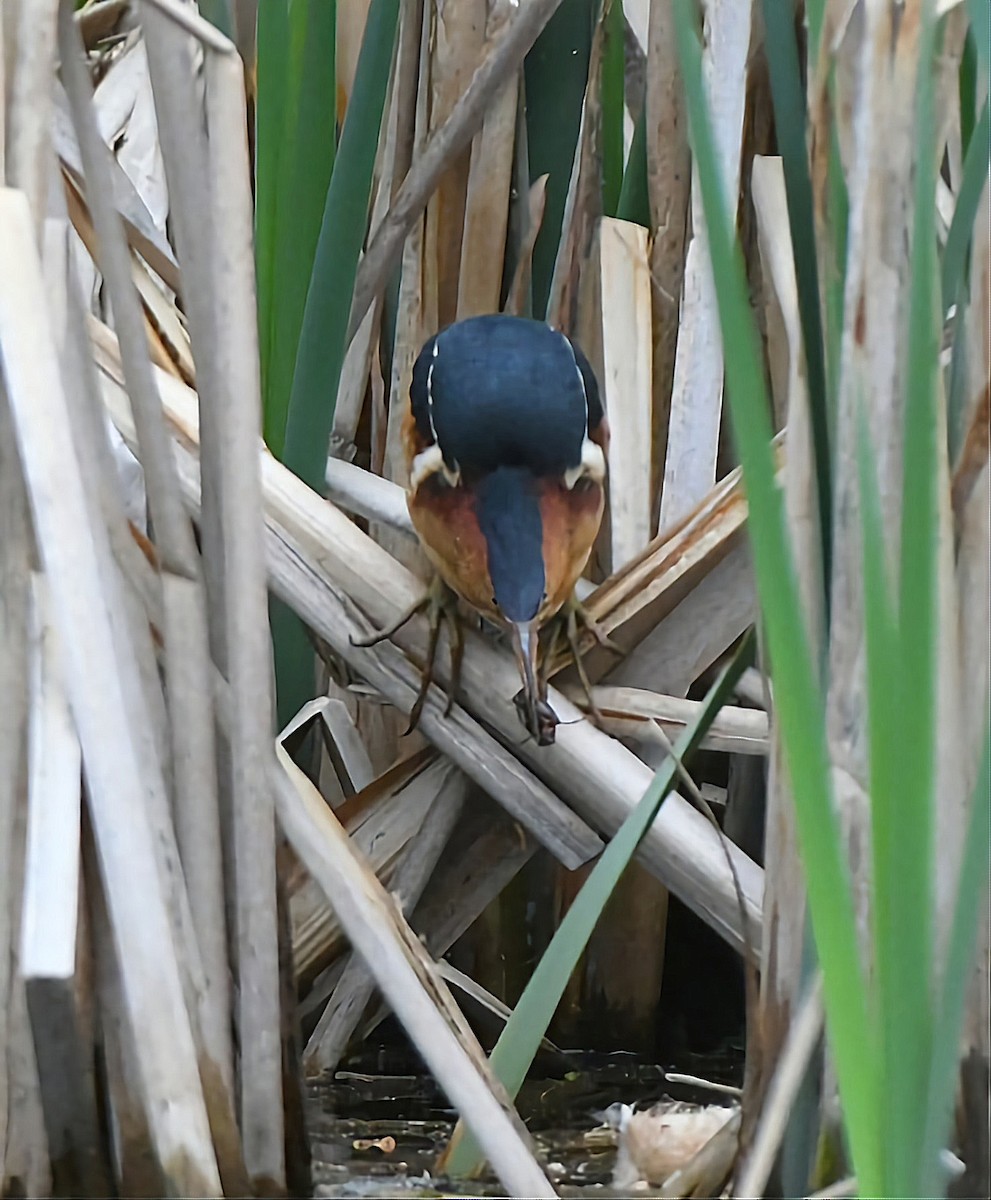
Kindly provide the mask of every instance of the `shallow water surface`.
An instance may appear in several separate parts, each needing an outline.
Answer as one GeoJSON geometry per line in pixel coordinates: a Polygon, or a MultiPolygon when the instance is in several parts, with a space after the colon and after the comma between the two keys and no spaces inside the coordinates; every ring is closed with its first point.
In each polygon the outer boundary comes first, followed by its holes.
{"type": "MultiPolygon", "coordinates": [[[[430,1077],[419,1073],[416,1061],[393,1050],[368,1050],[333,1075],[313,1081],[308,1090],[307,1116],[312,1150],[315,1195],[322,1197],[463,1196],[497,1196],[503,1194],[493,1176],[452,1184],[433,1175],[433,1165],[454,1129],[455,1115],[430,1077]]],[[[543,1078],[527,1080],[517,1102],[552,1180],[562,1195],[607,1197],[616,1150],[612,1132],[602,1129],[598,1114],[617,1101],[643,1108],[665,1098],[704,1104],[714,1099],[708,1091],[668,1081],[663,1068],[626,1054],[596,1055],[567,1052],[538,1072],[543,1078]]],[[[668,1069],[701,1076],[715,1082],[740,1085],[743,1057],[732,1047],[727,1051],[670,1065],[668,1069]]]]}

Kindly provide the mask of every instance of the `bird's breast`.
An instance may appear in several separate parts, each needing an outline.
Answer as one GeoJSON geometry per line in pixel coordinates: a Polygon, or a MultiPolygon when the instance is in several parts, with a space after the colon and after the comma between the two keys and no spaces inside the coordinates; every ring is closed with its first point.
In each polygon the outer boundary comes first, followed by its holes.
{"type": "Polygon", "coordinates": [[[489,574],[487,546],[479,524],[474,495],[470,489],[462,485],[450,486],[441,476],[430,476],[408,493],[407,504],[414,527],[430,561],[446,583],[466,601],[491,620],[498,620],[498,611],[493,602],[493,589],[489,574]]]}
{"type": "MultiPolygon", "coordinates": [[[[479,523],[475,490],[462,483],[452,487],[440,476],[430,476],[407,494],[409,514],[429,560],[447,584],[475,609],[498,625],[505,621],[494,601],[494,590],[489,569],[489,549],[479,523]]],[[[604,503],[603,487],[598,483],[585,478],[569,489],[561,479],[545,478],[534,481],[542,531],[541,547],[545,580],[545,596],[536,618],[541,625],[561,608],[570,595],[588,560],[601,520],[604,503]]]]}

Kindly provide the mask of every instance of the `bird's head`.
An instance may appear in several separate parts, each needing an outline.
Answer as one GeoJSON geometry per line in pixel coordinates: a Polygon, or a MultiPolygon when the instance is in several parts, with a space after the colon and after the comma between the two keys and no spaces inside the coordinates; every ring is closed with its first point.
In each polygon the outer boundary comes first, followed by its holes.
{"type": "Polygon", "coordinates": [[[608,432],[595,377],[584,355],[562,334],[539,322],[506,316],[486,316],[460,321],[427,342],[413,369],[410,413],[403,433],[410,470],[408,500],[411,516],[428,556],[447,583],[484,616],[509,630],[524,683],[528,726],[535,734],[540,726],[536,676],[537,636],[540,626],[566,602],[588,558],[602,516],[608,432]]]}

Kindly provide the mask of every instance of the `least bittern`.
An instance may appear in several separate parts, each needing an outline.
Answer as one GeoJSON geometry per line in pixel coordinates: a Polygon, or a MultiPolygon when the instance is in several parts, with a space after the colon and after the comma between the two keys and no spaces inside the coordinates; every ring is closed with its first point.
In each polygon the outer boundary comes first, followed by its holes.
{"type": "MultiPolygon", "coordinates": [[[[443,584],[488,620],[508,631],[524,685],[517,703],[526,728],[543,746],[553,741],[557,720],[546,700],[546,683],[537,670],[538,631],[560,612],[574,643],[574,587],[588,559],[603,513],[608,431],[595,376],[584,354],[564,335],[537,321],[495,314],[459,321],[427,341],[414,365],[403,443],[409,471],[407,497],[409,513],[424,549],[443,584]]],[[[421,693],[410,724],[415,724],[429,682],[441,619],[451,608],[435,587],[429,600],[417,606],[430,608],[431,640],[421,693]]],[[[460,666],[460,631],[454,619],[452,699],[460,666]]]]}

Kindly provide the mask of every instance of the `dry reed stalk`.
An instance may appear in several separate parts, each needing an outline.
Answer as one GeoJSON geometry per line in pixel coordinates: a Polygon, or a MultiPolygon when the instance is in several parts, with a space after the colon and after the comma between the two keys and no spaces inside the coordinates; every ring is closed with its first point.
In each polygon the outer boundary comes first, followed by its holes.
{"type": "Polygon", "coordinates": [[[184,509],[169,438],[147,353],[144,327],[132,283],[131,258],[112,199],[108,164],[113,161],[98,132],[89,77],[71,11],[64,4],[60,10],[59,39],[63,76],[69,98],[100,247],[100,264],[111,298],[128,392],[132,398],[156,549],[162,568],[162,604],[177,834],[206,980],[203,1034],[227,1090],[233,1086],[233,1054],[229,1023],[230,997],[220,829],[205,600],[199,562],[189,518],[184,509]]]}
{"type": "MultiPolygon", "coordinates": [[[[413,913],[412,922],[433,958],[438,961],[499,895],[534,853],[537,844],[476,789],[470,805],[465,807],[459,822],[413,913]]],[[[319,1011],[332,992],[343,972],[345,959],[341,956],[315,979],[299,1010],[302,1020],[319,1011]]],[[[390,1010],[381,1003],[358,1033],[365,1040],[390,1010]]]]}
{"type": "MultiPolygon", "coordinates": [[[[755,157],[752,169],[752,187],[763,276],[765,307],[777,316],[767,318],[769,343],[781,338],[773,353],[784,365],[781,397],[776,401],[787,416],[789,451],[784,468],[784,501],[810,645],[818,662],[824,641],[823,586],[815,467],[805,361],[781,159],[755,157]]],[[[804,873],[799,855],[793,806],[778,727],[772,720],[772,744],[765,829],[766,889],[764,911],[767,928],[763,947],[758,1035],[748,1052],[752,1056],[753,1106],[757,1105],[795,1016],[803,983],[803,955],[807,921],[804,873]]]]}
{"type": "MultiPolygon", "coordinates": [[[[652,312],[652,497],[662,497],[663,482],[685,260],[685,244],[692,173],[682,86],[676,57],[671,0],[650,0],[645,83],[647,173],[653,238],[651,248],[652,312]]],[[[656,533],[658,506],[652,517],[652,533],[656,533]]]]}
{"type": "Polygon", "coordinates": [[[6,47],[9,37],[6,31],[7,27],[12,26],[10,15],[13,11],[13,6],[8,5],[0,13],[0,180],[6,180],[6,143],[7,113],[6,85],[7,65],[7,51],[6,47]]]}
{"type": "MultiPolygon", "coordinates": [[[[311,703],[319,709],[321,720],[326,729],[333,748],[328,757],[328,763],[341,790],[341,800],[352,796],[374,780],[375,774],[371,760],[360,732],[347,706],[342,700],[323,697],[311,703]]],[[[284,731],[280,736],[281,741],[286,736],[284,731]]]]}
{"type": "MultiPolygon", "coordinates": [[[[448,120],[476,67],[484,60],[487,0],[458,0],[450,4],[441,0],[436,7],[429,67],[429,128],[431,136],[448,120]]],[[[469,143],[451,156],[428,201],[426,219],[425,260],[436,271],[437,291],[437,329],[454,321],[458,308],[458,292],[467,190],[471,153],[469,143]]],[[[482,135],[505,85],[501,84],[492,98],[481,127],[482,135]]],[[[500,166],[489,164],[498,171],[500,166]]]]}
{"type": "MultiPolygon", "coordinates": [[[[142,13],[151,82],[155,98],[157,123],[170,199],[170,215],[177,254],[183,273],[186,313],[195,366],[204,442],[203,509],[200,520],[203,569],[207,593],[211,654],[222,671],[227,669],[224,611],[223,546],[220,469],[222,440],[219,429],[220,385],[212,358],[216,338],[213,328],[211,262],[211,205],[208,187],[207,149],[199,110],[187,81],[194,75],[191,49],[185,37],[177,37],[171,21],[146,4],[142,13]]],[[[228,805],[229,769],[220,771],[221,801],[228,805]]]]}
{"type": "MultiPolygon", "coordinates": [[[[674,740],[696,716],[703,703],[636,688],[597,686],[592,689],[591,699],[602,716],[607,729],[614,724],[622,731],[621,736],[636,736],[636,724],[646,722],[658,722],[674,740]]],[[[698,748],[736,754],[765,756],[769,750],[769,735],[767,714],[751,709],[724,706],[717,714],[698,748]]],[[[572,697],[580,703],[579,694],[576,688],[572,697]]]]}
{"type": "Polygon", "coordinates": [[[610,432],[609,453],[609,503],[611,567],[614,573],[640,554],[650,541],[652,519],[651,508],[651,287],[647,229],[630,222],[602,217],[598,232],[599,269],[601,288],[597,306],[601,314],[602,382],[610,432]]]}
{"type": "Polygon", "coordinates": [[[740,540],[643,639],[627,657],[617,662],[603,678],[605,685],[642,688],[677,697],[685,697],[694,683],[754,624],[757,616],[757,602],[748,541],[740,540]]]}
{"type": "MultiPolygon", "coordinates": [[[[411,223],[402,245],[398,308],[389,389],[384,472],[392,482],[406,483],[405,457],[402,447],[402,424],[407,411],[413,364],[425,339],[438,329],[436,288],[429,285],[425,247],[426,218],[419,214],[411,223]]],[[[423,4],[416,43],[415,108],[412,133],[412,156],[420,161],[428,134],[431,24],[429,5],[423,4]]],[[[411,553],[402,557],[411,566],[417,558],[411,553]]],[[[410,28],[409,39],[412,44],[414,30],[410,28]]],[[[404,37],[403,50],[407,49],[404,37]]]]}
{"type": "MultiPolygon", "coordinates": [[[[88,474],[107,528],[114,557],[137,588],[121,587],[119,602],[128,619],[128,630],[145,697],[153,718],[154,747],[149,748],[149,771],[162,771],[166,788],[172,784],[169,730],[144,604],[149,601],[162,628],[162,583],[150,568],[128,529],[115,483],[116,473],[107,445],[105,425],[76,288],[69,262],[63,221],[46,221],[45,258],[46,279],[53,312],[58,317],[63,380],[68,391],[80,390],[80,402],[70,406],[73,442],[82,453],[83,461],[92,465],[88,474]]],[[[230,1087],[224,1083],[221,1038],[227,1037],[227,1013],[217,1011],[215,999],[208,992],[197,935],[179,861],[171,814],[154,788],[149,795],[157,845],[164,858],[170,912],[183,949],[178,961],[194,1039],[222,1181],[227,1191],[243,1192],[248,1187],[242,1161],[230,1087]],[[219,1028],[219,1037],[210,1037],[219,1028]]],[[[111,572],[108,585],[118,586],[116,574],[111,572]]]]}
{"type": "Polygon", "coordinates": [[[582,275],[593,249],[598,222],[602,214],[601,179],[601,85],[606,9],[602,6],[592,36],[588,73],[572,167],[562,220],[561,233],[550,284],[546,308],[546,321],[553,327],[569,331],[575,328],[582,291],[582,275]]]}
{"type": "Polygon", "coordinates": [[[126,633],[126,623],[112,618],[120,606],[107,534],[89,496],[62,385],[33,236],[32,217],[24,194],[5,190],[0,193],[0,241],[4,262],[14,265],[0,290],[0,325],[6,388],[28,489],[41,558],[51,590],[53,621],[66,652],[64,660],[66,687],[87,766],[88,798],[120,954],[122,982],[129,1019],[142,1034],[136,1040],[141,1092],[148,1109],[154,1146],[167,1178],[176,1188],[216,1195],[220,1182],[198,1070],[196,1049],[185,1000],[167,894],[182,889],[155,840],[166,803],[162,781],[137,730],[149,728],[142,688],[126,633]],[[133,906],[133,895],[145,897],[140,911],[133,906]],[[105,735],[109,728],[118,732],[112,742],[105,735]]]}
{"type": "MultiPolygon", "coordinates": [[[[106,161],[114,207],[123,222],[129,244],[172,291],[178,291],[180,284],[177,264],[170,245],[154,221],[144,201],[116,158],[109,154],[106,161]]],[[[61,83],[57,81],[55,117],[53,125],[53,143],[61,165],[65,186],[82,200],[85,189],[82,160],[69,109],[69,102],[61,83]]]]}
{"type": "MultiPolygon", "coordinates": [[[[466,189],[457,297],[457,319],[498,311],[501,294],[516,134],[519,72],[510,72],[494,98],[480,130],[473,139],[466,189]]],[[[514,5],[508,0],[494,0],[490,7],[483,52],[491,52],[491,47],[512,15],[514,5]]]]}
{"type": "MultiPolygon", "coordinates": [[[[85,463],[89,463],[94,500],[107,531],[113,556],[119,565],[142,557],[128,528],[107,436],[106,425],[88,347],[76,273],[70,252],[69,229],[64,215],[46,219],[43,242],[43,269],[63,385],[67,392],[79,400],[68,407],[72,439],[85,463]]],[[[165,702],[151,639],[137,596],[114,575],[107,585],[116,589],[127,624],[150,721],[149,731],[156,756],[156,770],[161,772],[166,789],[171,791],[171,770],[165,702]]]]}
{"type": "Polygon", "coordinates": [[[122,1194],[149,1197],[163,1194],[165,1185],[160,1166],[148,1149],[152,1142],[149,1119],[136,1087],[138,1077],[136,1035],[127,1018],[114,944],[113,932],[91,831],[84,826],[83,849],[84,880],[94,965],[94,984],[98,998],[96,1034],[102,1040],[105,1081],[105,1103],[117,1135],[111,1146],[113,1173],[122,1194]]]}
{"type": "MultiPolygon", "coordinates": [[[[419,900],[458,819],[468,792],[468,778],[444,763],[446,778],[431,802],[416,836],[409,844],[389,884],[389,892],[397,901],[402,912],[408,916],[419,900]]],[[[375,989],[374,979],[353,952],[344,966],[338,983],[307,1044],[303,1062],[304,1072],[313,1074],[336,1069],[375,989]]]]}
{"type": "MultiPolygon", "coordinates": [[[[675,526],[703,500],[715,482],[721,417],[723,363],[715,293],[700,193],[693,166],[691,214],[692,235],[687,248],[658,528],[661,534],[675,526]]],[[[703,72],[725,196],[735,198],[739,194],[740,159],[752,7],[750,0],[704,0],[703,72]]]]}
{"type": "Polygon", "coordinates": [[[345,461],[329,458],[327,466],[326,479],[328,499],[346,512],[354,514],[376,523],[383,524],[413,537],[415,533],[409,516],[404,490],[390,481],[345,461]]]}
{"type": "Polygon", "coordinates": [[[5,150],[7,183],[24,191],[27,196],[34,221],[36,238],[40,241],[45,213],[49,178],[51,117],[53,108],[51,80],[54,74],[56,57],[56,24],[58,0],[12,0],[5,7],[5,42],[10,35],[9,63],[13,66],[9,88],[9,110],[6,114],[7,145],[5,150]]]}
{"type": "Polygon", "coordinates": [[[850,146],[848,173],[849,223],[844,312],[848,314],[843,331],[837,405],[834,462],[834,541],[830,609],[837,617],[830,630],[827,711],[834,794],[848,846],[860,945],[865,958],[869,942],[870,846],[867,745],[867,703],[863,645],[863,567],[857,477],[858,414],[862,396],[877,396],[869,411],[889,568],[899,561],[900,413],[891,409],[903,392],[896,360],[900,352],[899,325],[906,293],[898,274],[898,264],[907,269],[906,242],[892,255],[890,238],[907,236],[904,194],[911,192],[905,155],[905,120],[890,111],[892,103],[904,109],[905,81],[896,93],[892,71],[895,58],[906,54],[903,40],[896,55],[888,57],[894,34],[886,5],[865,10],[864,20],[850,23],[836,54],[850,72],[835,120],[850,146]],[[889,190],[900,175],[899,196],[889,190]],[[840,114],[850,112],[850,125],[840,114]]]}
{"type": "MultiPolygon", "coordinates": [[[[154,331],[156,339],[161,342],[165,359],[169,368],[191,382],[195,379],[195,372],[187,335],[174,304],[164,295],[159,284],[153,280],[148,266],[133,248],[130,257],[130,273],[141,300],[144,320],[154,331]]],[[[102,269],[103,265],[100,255],[100,244],[82,185],[70,172],[63,172],[67,207],[74,229],[93,260],[94,268],[102,269]]],[[[182,285],[176,274],[176,286],[182,285]]],[[[107,165],[115,160],[107,158],[107,165]]]]}
{"type": "Polygon", "coordinates": [[[205,43],[206,98],[211,136],[208,148],[202,133],[202,114],[188,83],[192,73],[191,46],[172,20],[180,20],[172,5],[158,1],[141,9],[155,100],[201,400],[200,421],[203,434],[202,529],[212,656],[230,680],[237,712],[229,732],[229,763],[222,754],[221,797],[229,806],[231,879],[237,955],[240,1119],[248,1173],[259,1186],[281,1190],[285,1181],[275,870],[275,830],[271,796],[265,784],[266,759],[271,755],[272,711],[266,591],[259,541],[260,498],[256,458],[260,405],[252,246],[252,225],[242,73],[231,43],[214,31],[197,33],[205,43]]]}
{"type": "Polygon", "coordinates": [[[762,1111],[754,1136],[737,1171],[734,1189],[740,1196],[762,1196],[787,1129],[797,1097],[810,1063],[822,1037],[824,1018],[821,982],[821,975],[817,974],[795,1011],[782,1042],[773,1075],[769,1081],[762,1111]]]}
{"type": "MultiPolygon", "coordinates": [[[[507,295],[503,311],[511,315],[523,315],[527,306],[532,277],[532,260],[536,241],[540,231],[546,202],[546,187],[549,176],[545,174],[536,179],[527,189],[525,228],[520,235],[518,252],[512,280],[507,295]]],[[[517,178],[526,164],[520,161],[523,156],[519,155],[515,170],[517,178]]],[[[522,118],[522,105],[517,109],[517,123],[518,129],[522,118]]]]}
{"type": "MultiPolygon", "coordinates": [[[[397,61],[390,79],[390,91],[384,136],[377,161],[377,183],[369,226],[370,237],[381,226],[396,189],[408,168],[416,102],[416,86],[421,18],[416,3],[403,6],[399,19],[397,61]]],[[[345,355],[334,413],[332,444],[343,457],[354,445],[369,380],[369,373],[378,338],[381,316],[381,297],[375,297],[354,335],[345,355]]],[[[338,8],[339,40],[341,35],[340,23],[355,20],[355,5],[343,5],[338,8]]]]}
{"type": "Polygon", "coordinates": [[[28,812],[19,962],[19,971],[24,983],[53,1172],[53,1188],[57,1193],[102,1194],[109,1186],[104,1167],[91,1057],[91,1039],[76,995],[81,986],[76,946],[80,938],[81,858],[81,750],[61,680],[61,648],[51,621],[45,576],[34,574],[30,648],[32,668],[30,707],[28,812]]]}
{"type": "Polygon", "coordinates": [[[431,136],[397,193],[380,229],[370,242],[356,279],[348,335],[354,333],[400,255],[403,243],[424,210],[446,168],[468,143],[481,126],[489,105],[508,75],[519,69],[525,56],[559,4],[561,0],[529,0],[507,24],[500,38],[483,60],[446,120],[431,136]]]}
{"type": "Polygon", "coordinates": [[[206,106],[210,128],[209,180],[212,205],[212,302],[215,307],[214,364],[221,382],[219,419],[224,458],[213,465],[221,471],[227,642],[227,676],[232,689],[233,723],[228,735],[231,750],[239,1012],[241,1129],[249,1172],[259,1188],[282,1186],[285,1176],[274,808],[265,776],[271,761],[274,705],[264,553],[258,534],[263,522],[257,451],[261,421],[260,377],[253,257],[253,215],[242,68],[235,54],[206,54],[206,106]]]}
{"type": "Polygon", "coordinates": [[[439,975],[423,948],[372,874],[354,854],[345,834],[308,779],[280,749],[280,765],[272,773],[279,818],[291,842],[323,886],[355,946],[430,1067],[432,1073],[467,1120],[504,1185],[512,1194],[554,1197],[554,1191],[529,1151],[526,1132],[439,975]]]}
{"type": "MultiPolygon", "coordinates": [[[[746,505],[738,469],[719,482],[701,504],[679,526],[655,538],[637,558],[603,584],[586,601],[587,612],[627,655],[637,646],[744,540],[746,505]]],[[[616,666],[615,657],[587,634],[580,640],[586,651],[584,661],[591,680],[596,681],[616,666]]],[[[774,440],[779,463],[782,459],[783,434],[774,440]]],[[[554,671],[566,666],[566,657],[563,653],[554,661],[554,671]]],[[[562,677],[571,682],[571,672],[562,677]]]]}
{"type": "MultiPolygon", "coordinates": [[[[393,786],[384,789],[378,780],[367,791],[378,794],[373,804],[352,818],[341,809],[338,813],[354,846],[367,860],[369,867],[392,888],[397,865],[414,845],[437,796],[449,780],[450,764],[438,760],[412,776],[399,775],[393,786]]],[[[293,933],[293,956],[297,979],[305,982],[312,979],[342,949],[344,934],[336,914],[328,907],[317,882],[308,876],[300,887],[291,890],[291,910],[293,933]]]]}
{"type": "Polygon", "coordinates": [[[225,912],[220,812],[216,775],[217,754],[212,696],[208,674],[210,663],[205,600],[201,579],[190,579],[175,573],[161,572],[163,624],[171,737],[171,756],[174,775],[174,809],[176,834],[203,963],[206,987],[203,1036],[233,1105],[234,1057],[230,1031],[231,990],[227,957],[228,935],[225,912]]]}
{"type": "Polygon", "coordinates": [[[23,855],[23,813],[27,779],[28,639],[30,563],[33,550],[25,493],[2,373],[0,373],[0,595],[4,596],[0,609],[0,730],[0,1178],[7,1180],[19,1172],[22,1146],[18,1144],[17,1106],[10,1103],[21,1082],[14,1068],[26,1024],[15,1015],[24,1016],[23,987],[15,972],[23,855]]]}

